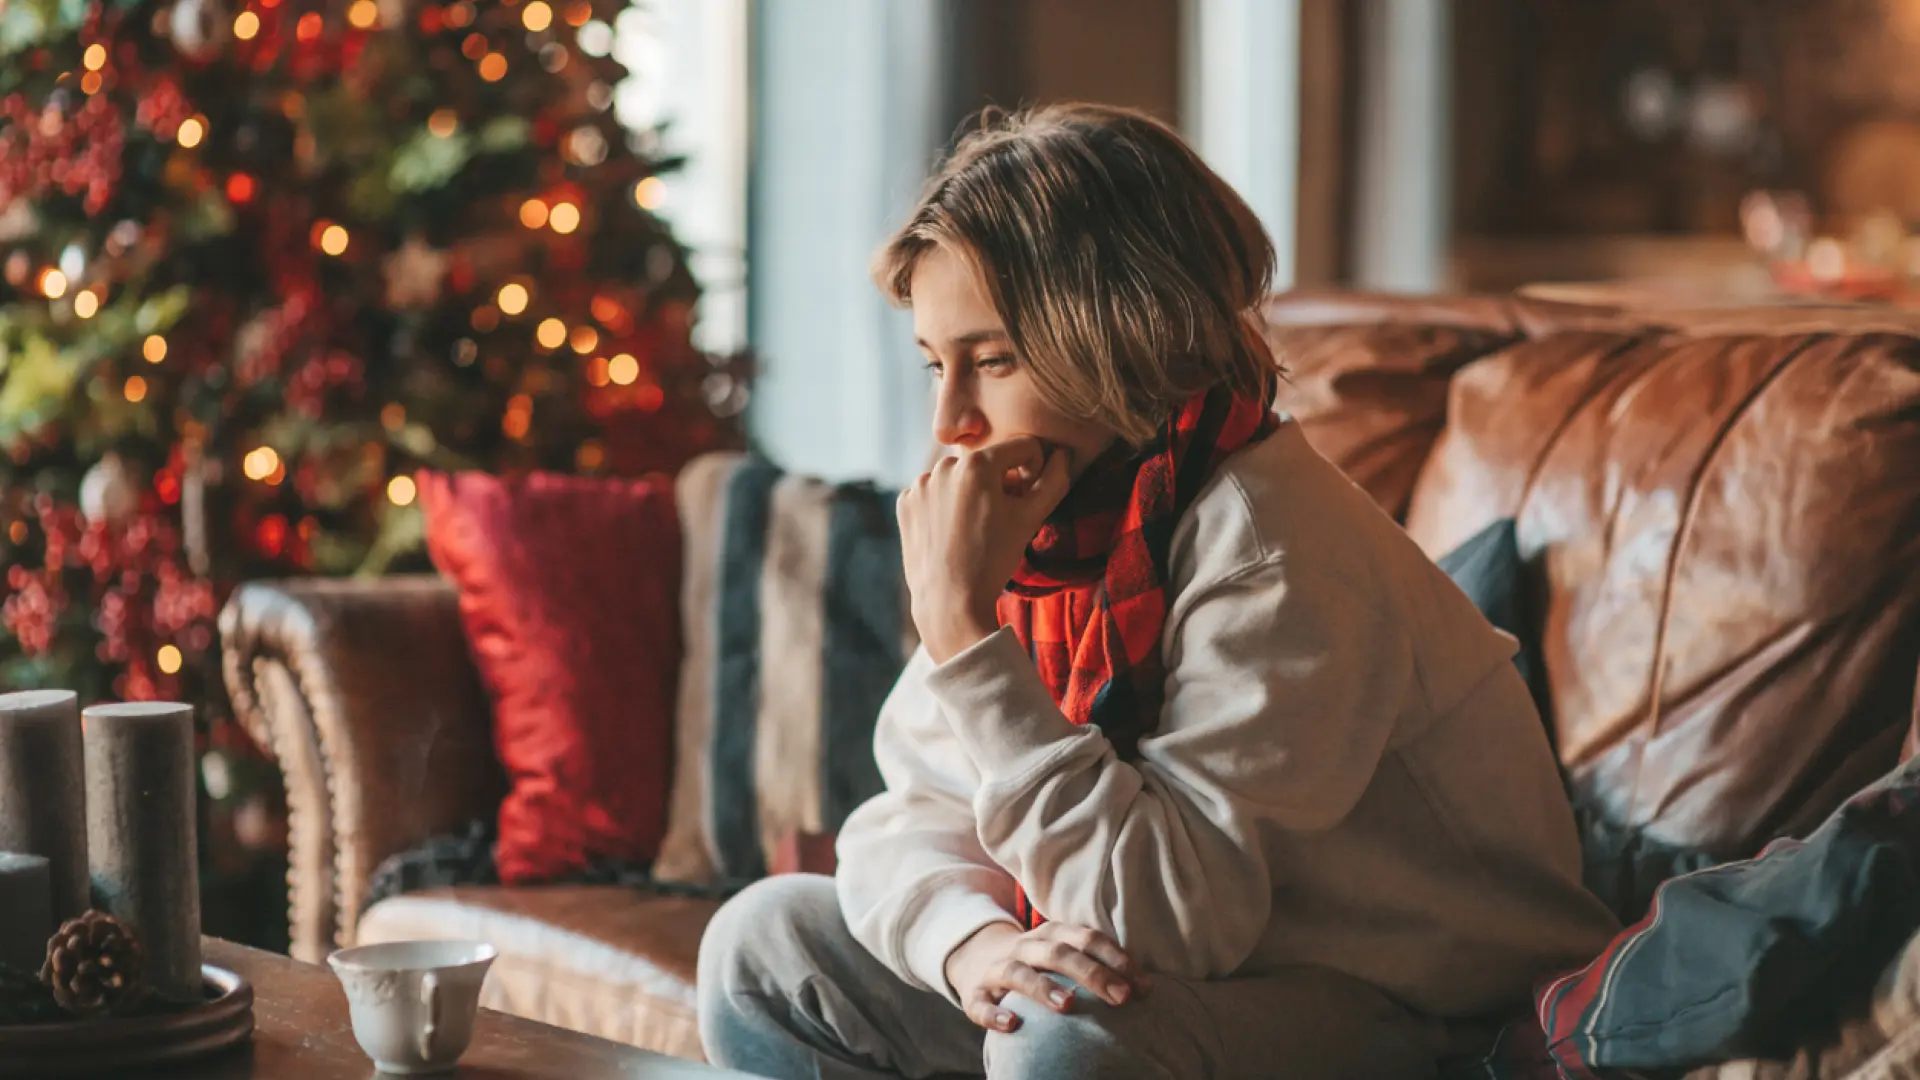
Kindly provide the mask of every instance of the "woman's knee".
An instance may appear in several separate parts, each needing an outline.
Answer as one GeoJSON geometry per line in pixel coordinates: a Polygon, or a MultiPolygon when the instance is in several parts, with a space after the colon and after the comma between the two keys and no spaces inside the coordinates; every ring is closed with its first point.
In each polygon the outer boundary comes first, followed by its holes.
{"type": "Polygon", "coordinates": [[[1124,1034],[1130,1016],[1056,976],[1054,981],[1077,991],[1072,1010],[1063,1014],[1018,995],[1010,995],[1005,1002],[1022,1020],[1014,1032],[989,1031],[986,1038],[985,1058],[989,1080],[1106,1080],[1156,1074],[1124,1034]]]}
{"type": "Polygon", "coordinates": [[[847,935],[832,880],[819,875],[779,875],[756,882],[726,902],[708,924],[699,947],[698,988],[702,996],[724,991],[752,990],[779,993],[787,984],[818,970],[819,951],[847,935]]]}
{"type": "Polygon", "coordinates": [[[699,947],[696,993],[700,1032],[706,1053],[717,1064],[772,1075],[789,1075],[806,1056],[793,1029],[795,1004],[801,984],[817,963],[815,945],[841,921],[831,879],[793,875],[770,878],[754,883],[724,904],[707,926],[699,947]]]}

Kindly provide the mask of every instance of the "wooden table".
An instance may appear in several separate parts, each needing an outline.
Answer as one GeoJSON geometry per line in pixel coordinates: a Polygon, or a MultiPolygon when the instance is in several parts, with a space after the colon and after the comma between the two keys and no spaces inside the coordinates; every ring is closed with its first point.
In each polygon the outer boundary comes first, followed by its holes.
{"type": "MultiPolygon", "coordinates": [[[[364,1080],[379,1075],[353,1039],[344,992],[329,969],[208,937],[203,945],[207,962],[245,975],[255,990],[255,1031],[250,1045],[194,1063],[122,1075],[128,1080],[364,1080]]],[[[458,1070],[444,1075],[464,1080],[744,1080],[745,1075],[662,1055],[482,1008],[472,1043],[458,1070]]]]}

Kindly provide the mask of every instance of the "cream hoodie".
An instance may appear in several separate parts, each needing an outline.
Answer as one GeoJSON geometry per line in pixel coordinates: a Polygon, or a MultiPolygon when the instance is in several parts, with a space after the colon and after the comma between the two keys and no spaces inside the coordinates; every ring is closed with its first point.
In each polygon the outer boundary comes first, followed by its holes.
{"type": "Polygon", "coordinates": [[[839,835],[838,895],[853,936],[907,983],[955,998],[943,975],[946,956],[979,928],[1011,917],[1016,879],[1047,918],[1102,930],[1148,969],[1187,979],[1212,979],[1310,963],[1356,975],[1431,1016],[1483,1017],[1522,1005],[1536,977],[1592,958],[1616,929],[1612,916],[1581,885],[1576,832],[1541,722],[1511,661],[1516,649],[1368,496],[1316,453],[1292,423],[1228,458],[1179,523],[1172,544],[1163,718],[1134,763],[1122,762],[1099,729],[1071,725],[1055,705],[1019,641],[1005,628],[937,667],[921,650],[910,661],[880,715],[875,750],[888,789],[856,810],[839,835]]]}

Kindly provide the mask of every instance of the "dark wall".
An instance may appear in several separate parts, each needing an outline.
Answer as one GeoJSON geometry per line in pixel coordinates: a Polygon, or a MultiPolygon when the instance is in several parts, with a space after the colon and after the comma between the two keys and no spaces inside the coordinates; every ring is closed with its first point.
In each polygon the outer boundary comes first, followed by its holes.
{"type": "Polygon", "coordinates": [[[1180,72],[1180,0],[966,0],[954,14],[961,59],[955,96],[961,116],[989,103],[1008,107],[1072,100],[1094,101],[1142,108],[1170,122],[1178,121],[1180,72]]]}

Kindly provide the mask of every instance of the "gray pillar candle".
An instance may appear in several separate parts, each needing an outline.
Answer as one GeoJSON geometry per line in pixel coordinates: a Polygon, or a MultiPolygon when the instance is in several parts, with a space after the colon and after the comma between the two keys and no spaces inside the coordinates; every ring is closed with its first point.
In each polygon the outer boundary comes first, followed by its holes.
{"type": "Polygon", "coordinates": [[[42,856],[48,859],[52,914],[57,921],[77,916],[89,908],[87,830],[81,723],[75,694],[70,691],[29,691],[0,694],[0,850],[42,856]]]}
{"type": "Polygon", "coordinates": [[[55,930],[51,906],[50,861],[42,856],[0,851],[0,963],[18,972],[37,973],[44,960],[48,941],[55,930]]]}
{"type": "Polygon", "coordinates": [[[185,1002],[202,1000],[193,715],[190,705],[149,702],[90,706],[84,713],[88,835],[94,892],[105,910],[133,928],[143,944],[149,985],[163,998],[185,1002]]]}

